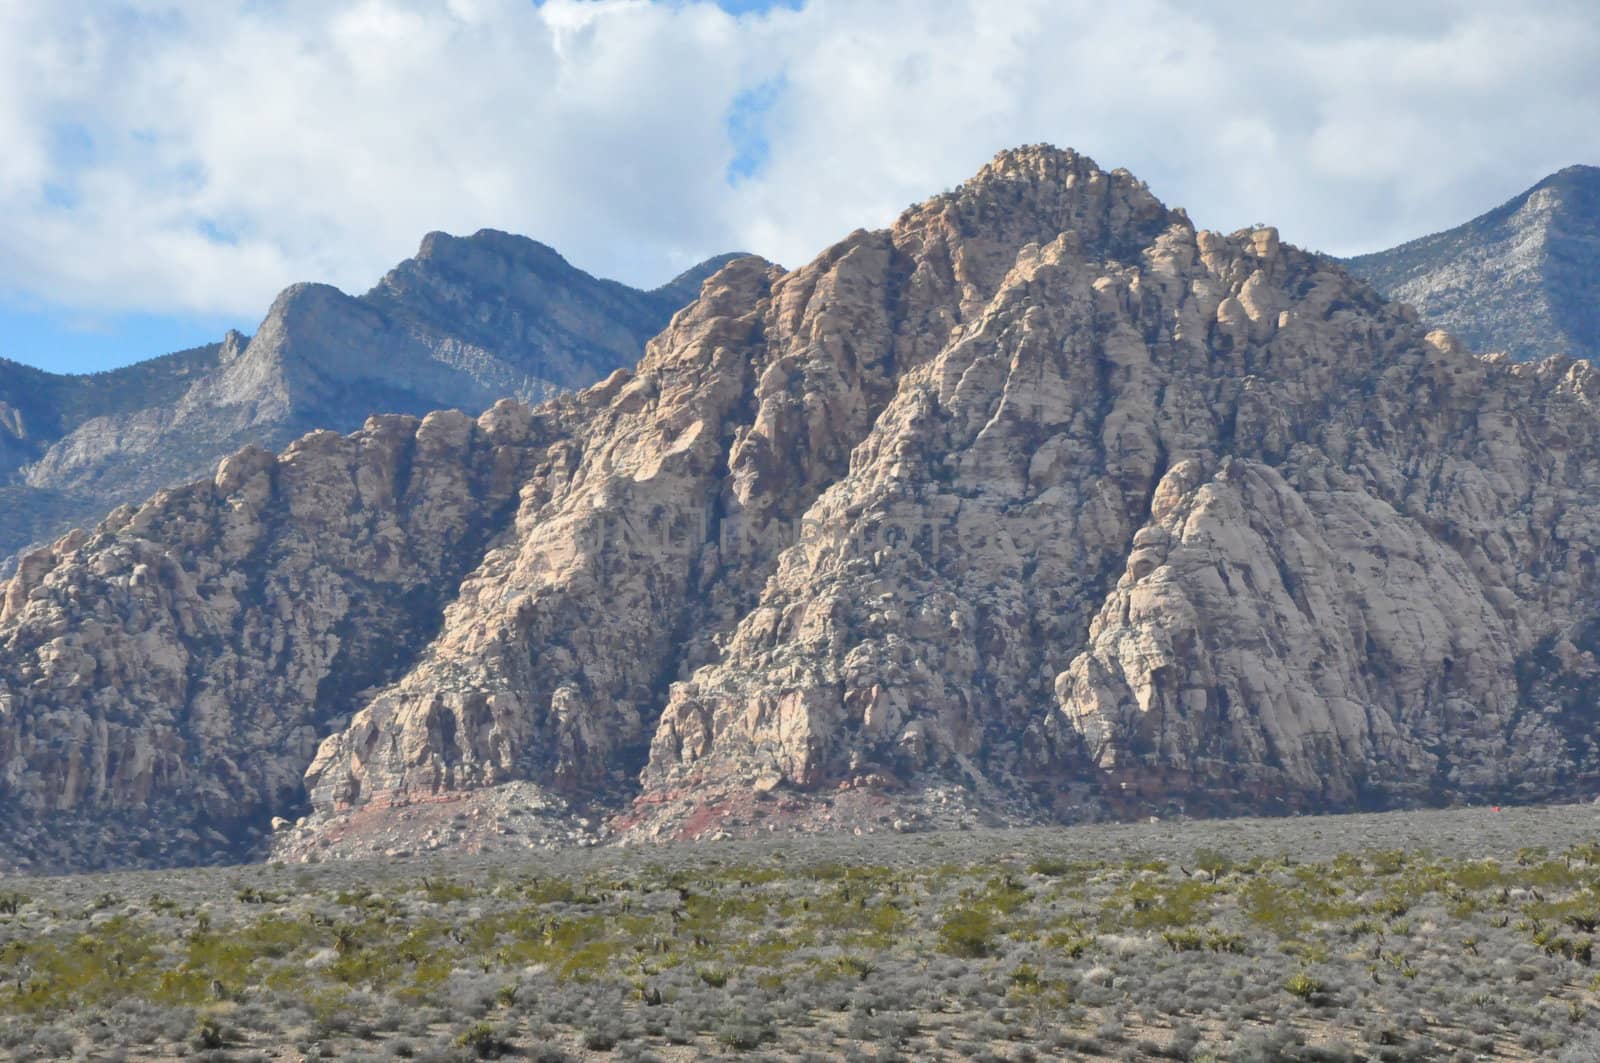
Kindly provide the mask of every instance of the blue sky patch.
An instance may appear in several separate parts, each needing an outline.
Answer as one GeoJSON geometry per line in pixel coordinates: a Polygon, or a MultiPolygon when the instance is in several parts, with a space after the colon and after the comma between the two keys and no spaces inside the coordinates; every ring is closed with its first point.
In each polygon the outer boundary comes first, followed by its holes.
{"type": "Polygon", "coordinates": [[[42,188],[42,197],[45,204],[53,208],[63,210],[69,210],[78,206],[80,202],[80,197],[75,186],[71,183],[59,181],[52,181],[44,184],[42,188]]]}
{"type": "Polygon", "coordinates": [[[731,14],[738,15],[750,13],[764,13],[776,8],[799,10],[804,6],[804,0],[716,0],[719,7],[731,14]]]}
{"type": "Polygon", "coordinates": [[[57,373],[83,373],[101,371],[167,353],[221,340],[230,327],[250,333],[257,323],[223,315],[124,313],[87,314],[66,308],[45,306],[28,299],[0,300],[0,356],[57,373]]]}
{"type": "Polygon", "coordinates": [[[50,149],[53,159],[59,164],[70,166],[81,166],[94,160],[96,153],[96,146],[93,136],[85,125],[75,122],[60,122],[50,128],[50,149]]]}
{"type": "Polygon", "coordinates": [[[239,241],[238,233],[218,220],[210,218],[201,218],[196,223],[195,227],[210,243],[232,246],[236,246],[239,241]]]}
{"type": "Polygon", "coordinates": [[[730,107],[726,122],[729,139],[734,149],[734,156],[727,167],[726,176],[728,183],[732,185],[757,175],[764,167],[770,152],[767,118],[787,87],[786,79],[779,75],[739,94],[730,107]]]}

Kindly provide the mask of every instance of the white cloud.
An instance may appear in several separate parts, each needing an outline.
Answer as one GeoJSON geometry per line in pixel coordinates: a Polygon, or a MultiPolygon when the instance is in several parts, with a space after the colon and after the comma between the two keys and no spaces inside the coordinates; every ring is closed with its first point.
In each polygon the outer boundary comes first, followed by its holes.
{"type": "Polygon", "coordinates": [[[543,239],[589,270],[649,284],[711,252],[744,247],[795,265],[857,225],[883,225],[908,203],[961,181],[998,148],[1041,139],[1072,146],[1144,176],[1158,194],[1216,228],[1271,220],[1293,241],[1334,251],[1363,250],[1465,220],[1567,162],[1600,160],[1600,20],[1586,1],[1449,3],[1235,4],[1213,10],[1172,0],[812,0],[804,9],[733,18],[708,3],[658,4],[632,0],[82,0],[0,0],[0,288],[93,313],[121,310],[258,314],[284,283],[316,278],[361,291],[431,229],[506,228],[543,239]],[[768,143],[761,167],[730,185],[729,110],[744,93],[781,83],[756,121],[768,143]]]}

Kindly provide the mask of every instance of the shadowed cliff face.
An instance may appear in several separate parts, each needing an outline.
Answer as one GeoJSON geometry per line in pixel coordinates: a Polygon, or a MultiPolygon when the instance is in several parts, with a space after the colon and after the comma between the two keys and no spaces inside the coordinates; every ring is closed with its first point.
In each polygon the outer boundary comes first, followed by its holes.
{"type": "Polygon", "coordinates": [[[353,431],[372,413],[422,414],[450,406],[477,413],[506,397],[532,402],[591,384],[619,367],[635,364],[645,343],[697,292],[699,281],[731,257],[714,258],[653,292],[590,277],[535,240],[486,230],[464,239],[434,232],[425,238],[417,256],[400,264],[369,292],[357,299],[326,285],[298,284],[281,293],[252,339],[231,332],[223,343],[90,377],[66,377],[0,364],[0,474],[10,481],[0,491],[12,504],[0,521],[0,557],[75,523],[93,523],[115,506],[202,474],[245,444],[279,449],[309,430],[353,431]]]}
{"type": "Polygon", "coordinates": [[[1392,298],[1413,304],[1425,319],[1448,329],[1476,351],[1505,351],[1515,360],[1534,360],[1556,352],[1593,361],[1600,351],[1600,167],[1574,166],[1558,172],[1499,207],[1459,227],[1380,252],[1351,259],[1346,266],[1392,298]]]}
{"type": "MultiPolygon", "coordinates": [[[[640,366],[535,412],[503,404],[442,451],[414,449],[377,495],[340,486],[299,504],[276,487],[245,519],[233,476],[168,496],[26,561],[6,596],[2,674],[15,677],[0,708],[0,801],[42,823],[67,814],[116,834],[120,811],[160,802],[179,817],[204,792],[211,822],[256,821],[310,798],[311,818],[273,839],[280,855],[343,855],[441,845],[435,804],[463,809],[471,844],[525,844],[563,835],[497,835],[496,819],[532,803],[582,830],[599,814],[625,837],[1085,818],[1158,812],[1233,813],[1586,794],[1596,775],[1586,679],[1594,673],[1600,449],[1588,363],[1479,358],[1325,260],[1280,244],[1274,230],[1201,233],[1132,177],[1072,153],[1038,146],[1004,153],[958,191],[908,210],[889,231],[856,233],[793,273],[748,258],[727,264],[648,349],[640,366]],[[133,575],[135,541],[189,605],[106,606],[133,575]],[[215,748],[237,764],[269,745],[270,780],[235,786],[215,748]],[[284,589],[246,599],[230,582],[281,570],[284,589]],[[397,559],[392,589],[364,574],[379,546],[397,559]],[[120,766],[168,749],[163,771],[117,773],[105,748],[120,766]],[[223,543],[235,521],[257,529],[245,554],[223,543]],[[174,648],[160,667],[137,663],[149,639],[174,648]],[[291,608],[269,604],[310,585],[319,599],[291,608]]],[[[315,459],[318,483],[361,482],[350,457],[315,459]]],[[[296,448],[365,454],[372,427],[347,441],[319,435],[296,448]]],[[[70,862],[23,840],[10,853],[70,862]]]]}

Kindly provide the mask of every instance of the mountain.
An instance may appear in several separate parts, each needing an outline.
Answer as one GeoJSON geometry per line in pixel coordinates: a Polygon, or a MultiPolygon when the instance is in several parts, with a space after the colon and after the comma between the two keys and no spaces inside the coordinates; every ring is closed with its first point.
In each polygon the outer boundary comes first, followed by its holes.
{"type": "Polygon", "coordinates": [[[1479,357],[1327,259],[1281,244],[1274,229],[1202,232],[1130,174],[1042,145],[1002,153],[967,184],[906,211],[888,231],[858,231],[792,273],[747,257],[726,264],[647,349],[638,367],[532,409],[508,400],[483,413],[377,417],[352,436],[316,432],[276,456],[259,448],[23,559],[0,607],[0,854],[38,868],[235,858],[269,849],[281,858],[741,834],[1572,799],[1596,791],[1600,632],[1600,378],[1581,360],[1479,357]]]}
{"type": "Polygon", "coordinates": [[[582,387],[637,359],[644,343],[697,293],[700,281],[733,256],[713,258],[652,292],[590,277],[535,240],[487,230],[465,238],[429,233],[416,256],[400,264],[364,296],[352,297],[326,285],[296,285],[281,293],[252,339],[233,332],[217,344],[90,376],[57,376],[8,362],[0,363],[0,495],[9,503],[0,519],[0,557],[198,474],[247,443],[277,448],[315,428],[351,432],[372,412],[423,413],[446,406],[481,411],[503,396],[537,401],[561,391],[582,387]]]}
{"type": "Polygon", "coordinates": [[[121,417],[145,407],[176,402],[196,380],[217,367],[224,344],[212,344],[151,359],[115,371],[84,375],[55,374],[0,358],[0,557],[82,521],[98,519],[110,506],[97,506],[62,490],[27,485],[22,471],[78,426],[95,419],[121,417]]]}
{"type": "Polygon", "coordinates": [[[1413,304],[1425,318],[1451,331],[1475,351],[1505,351],[1515,360],[1530,360],[1558,352],[1590,360],[1600,356],[1600,195],[1600,167],[1573,166],[1552,175],[1496,209],[1454,229],[1415,240],[1392,249],[1350,259],[1345,265],[1389,297],[1413,304]]]}

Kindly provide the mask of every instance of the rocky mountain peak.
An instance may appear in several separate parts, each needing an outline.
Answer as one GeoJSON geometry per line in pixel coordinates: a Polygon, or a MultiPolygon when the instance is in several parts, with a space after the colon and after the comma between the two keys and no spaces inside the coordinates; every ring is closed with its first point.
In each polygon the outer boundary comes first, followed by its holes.
{"type": "Polygon", "coordinates": [[[742,252],[732,252],[718,255],[692,266],[658,288],[653,290],[653,294],[677,306],[685,305],[699,295],[701,287],[705,281],[730,263],[740,258],[755,257],[742,252]]]}
{"type": "Polygon", "coordinates": [[[241,354],[249,343],[249,337],[235,329],[230,329],[226,332],[218,353],[218,364],[226,364],[231,362],[241,354]]]}
{"type": "Polygon", "coordinates": [[[952,193],[936,197],[907,211],[895,227],[896,234],[940,225],[953,226],[961,236],[978,236],[991,244],[1016,248],[1028,243],[1048,243],[1060,233],[1072,231],[1089,248],[1113,258],[1129,259],[1173,220],[1166,208],[1140,180],[1124,169],[1104,172],[1092,159],[1071,150],[1041,144],[1001,152],[952,193]]]}
{"type": "Polygon", "coordinates": [[[1595,215],[1600,214],[1600,167],[1574,165],[1563,169],[1539,182],[1524,194],[1505,205],[1501,210],[1509,212],[1507,221],[1512,227],[1526,231],[1535,231],[1545,240],[1559,240],[1570,235],[1573,228],[1593,227],[1595,215]]]}
{"type": "Polygon", "coordinates": [[[380,281],[374,292],[389,287],[403,290],[411,278],[436,274],[463,273],[475,276],[486,276],[503,282],[516,275],[530,275],[556,279],[563,284],[580,272],[552,247],[527,237],[492,229],[481,229],[469,236],[462,237],[436,231],[425,235],[415,256],[401,263],[380,281]]]}
{"type": "Polygon", "coordinates": [[[1600,191],[1600,166],[1581,164],[1575,164],[1564,168],[1539,183],[1538,187],[1547,186],[1578,190],[1590,193],[1600,191]]]}
{"type": "Polygon", "coordinates": [[[1600,418],[1587,362],[1482,358],[1329,261],[1281,242],[1275,229],[1200,232],[1130,175],[1053,148],[1005,152],[962,188],[908,209],[888,231],[856,231],[796,270],[745,257],[723,264],[632,367],[537,408],[506,400],[483,413],[376,418],[351,437],[317,432],[278,457],[258,451],[28,559],[5,592],[0,659],[0,806],[28,810],[23,827],[0,834],[17,859],[85,860],[57,821],[153,849],[190,830],[184,853],[215,854],[273,816],[310,815],[269,842],[285,858],[437,848],[442,822],[477,823],[472,844],[534,844],[596,832],[629,839],[1379,806],[1583,795],[1600,779],[1593,729],[1600,650],[1600,418]]]}

